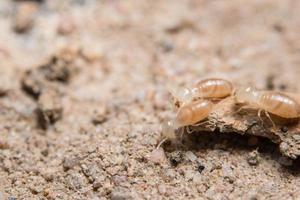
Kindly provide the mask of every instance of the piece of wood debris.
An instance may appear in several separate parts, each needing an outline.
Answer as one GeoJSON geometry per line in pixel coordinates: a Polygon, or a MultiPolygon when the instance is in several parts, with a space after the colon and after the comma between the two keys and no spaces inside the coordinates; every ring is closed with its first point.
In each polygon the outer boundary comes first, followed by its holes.
{"type": "Polygon", "coordinates": [[[236,102],[234,97],[229,97],[215,104],[213,111],[209,115],[207,123],[203,123],[199,126],[190,127],[196,131],[219,131],[222,133],[235,133],[243,135],[245,134],[269,138],[273,142],[279,145],[279,149],[282,154],[290,158],[295,159],[300,156],[300,124],[298,119],[292,120],[283,119],[273,115],[271,115],[271,119],[276,123],[276,127],[273,126],[269,118],[267,118],[264,114],[259,118],[257,109],[242,109],[239,113],[240,106],[236,102]]]}

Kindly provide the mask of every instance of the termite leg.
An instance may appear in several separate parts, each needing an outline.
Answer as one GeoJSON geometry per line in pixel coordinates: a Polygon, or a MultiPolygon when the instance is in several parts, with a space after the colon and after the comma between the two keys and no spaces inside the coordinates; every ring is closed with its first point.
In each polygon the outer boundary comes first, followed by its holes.
{"type": "Polygon", "coordinates": [[[180,130],[180,138],[181,144],[183,140],[183,136],[185,131],[185,127],[181,127],[180,130]]]}
{"type": "Polygon", "coordinates": [[[263,126],[264,122],[262,118],[261,115],[261,114],[263,110],[261,109],[259,109],[258,112],[258,117],[262,124],[263,126]]]}
{"type": "Polygon", "coordinates": [[[200,122],[192,125],[193,127],[202,125],[203,124],[210,123],[209,120],[205,120],[207,121],[200,122]]]}
{"type": "Polygon", "coordinates": [[[271,117],[267,111],[265,110],[264,109],[265,114],[269,120],[270,120],[272,124],[274,129],[276,129],[276,126],[274,122],[271,118],[271,117]]]}
{"type": "Polygon", "coordinates": [[[201,124],[206,124],[207,122],[208,126],[206,127],[210,127],[208,128],[213,129],[214,125],[215,125],[212,121],[208,120],[202,122],[200,122],[196,124],[192,125],[193,127],[203,125],[201,124]]]}
{"type": "Polygon", "coordinates": [[[186,129],[187,133],[190,134],[194,132],[194,130],[189,128],[191,127],[189,126],[187,126],[186,129]]]}
{"type": "Polygon", "coordinates": [[[186,130],[188,134],[190,134],[194,132],[196,130],[192,129],[191,128],[191,127],[195,127],[199,126],[203,124],[207,124],[206,123],[210,124],[210,121],[209,120],[205,120],[207,121],[199,122],[199,123],[188,126],[186,126],[186,130]]]}

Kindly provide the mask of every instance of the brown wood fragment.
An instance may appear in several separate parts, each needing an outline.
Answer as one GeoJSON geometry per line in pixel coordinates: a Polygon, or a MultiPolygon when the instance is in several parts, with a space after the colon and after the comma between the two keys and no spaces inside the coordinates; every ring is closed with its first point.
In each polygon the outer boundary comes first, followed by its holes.
{"type": "MultiPolygon", "coordinates": [[[[244,109],[239,112],[236,112],[239,110],[240,106],[236,104],[234,97],[229,97],[217,103],[208,118],[208,123],[204,123],[199,126],[193,127],[191,128],[198,131],[216,131],[218,130],[223,133],[232,133],[232,132],[243,135],[245,134],[252,135],[269,138],[273,142],[279,145],[279,149],[282,154],[288,157],[295,159],[300,156],[300,124],[298,119],[292,120],[283,119],[273,115],[271,117],[277,126],[274,128],[270,120],[263,114],[261,120],[258,116],[258,110],[254,108],[248,109],[244,109]]],[[[293,95],[294,98],[300,99],[300,98],[293,95]]]]}

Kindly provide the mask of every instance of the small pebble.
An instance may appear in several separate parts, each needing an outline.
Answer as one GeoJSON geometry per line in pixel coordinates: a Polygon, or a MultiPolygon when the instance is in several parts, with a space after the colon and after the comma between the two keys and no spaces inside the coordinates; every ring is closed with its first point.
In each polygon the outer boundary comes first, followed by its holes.
{"type": "Polygon", "coordinates": [[[183,156],[181,151],[175,151],[170,154],[170,159],[171,165],[175,167],[180,163],[183,161],[183,156]]]}
{"type": "Polygon", "coordinates": [[[284,133],[286,133],[288,131],[288,127],[284,126],[279,129],[284,133]]]}
{"type": "Polygon", "coordinates": [[[78,164],[78,161],[76,157],[70,156],[72,157],[66,157],[63,162],[63,166],[65,170],[67,170],[71,169],[76,165],[78,164]]]}
{"type": "Polygon", "coordinates": [[[279,86],[279,90],[284,91],[287,89],[287,85],[283,84],[280,84],[279,86]]]}
{"type": "Polygon", "coordinates": [[[127,176],[121,176],[117,175],[113,177],[113,180],[116,185],[119,185],[124,182],[128,181],[128,180],[127,176]]]}
{"type": "Polygon", "coordinates": [[[30,191],[34,194],[36,194],[41,193],[44,189],[42,185],[40,184],[30,184],[29,187],[30,191]]]}
{"type": "Polygon", "coordinates": [[[9,146],[6,142],[0,141],[0,149],[9,149],[9,146]]]}
{"type": "Polygon", "coordinates": [[[154,96],[153,103],[155,109],[163,110],[167,108],[168,106],[169,105],[165,102],[169,102],[165,100],[169,99],[167,98],[169,97],[165,94],[161,92],[157,92],[154,96]]]}
{"type": "Polygon", "coordinates": [[[295,139],[296,141],[300,141],[300,135],[298,134],[296,134],[292,136],[294,140],[295,139]]]}
{"type": "Polygon", "coordinates": [[[269,90],[273,90],[275,88],[274,81],[275,76],[273,75],[271,75],[267,77],[266,82],[266,89],[269,90]]]}
{"type": "Polygon", "coordinates": [[[213,172],[215,170],[223,168],[221,167],[223,166],[219,163],[208,161],[207,163],[206,161],[206,166],[204,167],[208,170],[206,171],[213,172]]]}
{"type": "Polygon", "coordinates": [[[2,97],[6,95],[8,91],[6,91],[8,90],[4,88],[0,88],[0,97],[2,97]]]}
{"type": "Polygon", "coordinates": [[[92,121],[95,126],[96,125],[104,123],[107,119],[107,115],[108,113],[107,108],[103,103],[96,111],[95,109],[93,114],[92,121]]]}
{"type": "Polygon", "coordinates": [[[287,151],[289,149],[289,145],[285,142],[281,142],[279,148],[280,146],[280,150],[283,152],[287,151]]]}
{"type": "Polygon", "coordinates": [[[93,184],[93,190],[95,190],[95,191],[99,189],[102,185],[102,183],[98,181],[95,181],[93,184]]]}
{"type": "Polygon", "coordinates": [[[48,156],[49,152],[49,150],[47,149],[45,149],[41,151],[41,154],[46,157],[48,156]]]}
{"type": "Polygon", "coordinates": [[[166,161],[166,158],[165,153],[163,149],[164,148],[159,147],[161,148],[155,149],[150,153],[150,154],[148,159],[152,162],[157,163],[155,164],[160,164],[166,161]]]}
{"type": "Polygon", "coordinates": [[[174,49],[174,45],[173,45],[172,41],[162,41],[160,44],[160,45],[163,50],[163,51],[167,53],[172,51],[174,49]]]}
{"type": "Polygon", "coordinates": [[[39,125],[44,129],[46,129],[49,125],[53,124],[62,118],[63,110],[63,108],[61,104],[61,98],[57,91],[54,89],[45,89],[40,96],[38,100],[38,106],[37,110],[38,118],[39,125]]]}
{"type": "Polygon", "coordinates": [[[50,170],[51,169],[46,169],[42,170],[41,174],[43,178],[47,181],[52,181],[54,178],[55,172],[50,170]]]}
{"type": "Polygon", "coordinates": [[[185,170],[184,173],[185,179],[188,181],[192,180],[195,175],[196,174],[194,170],[193,170],[187,169],[189,170],[185,170]]]}
{"type": "Polygon", "coordinates": [[[159,185],[158,186],[158,190],[159,194],[163,195],[164,194],[165,194],[167,190],[165,185],[161,184],[159,185]]]}
{"type": "Polygon", "coordinates": [[[201,174],[202,172],[205,168],[205,166],[203,166],[203,165],[199,163],[197,167],[197,171],[201,174]]]}
{"type": "Polygon", "coordinates": [[[224,177],[224,179],[225,180],[229,183],[231,184],[234,183],[235,179],[235,178],[231,176],[228,176],[224,177]]]}
{"type": "Polygon", "coordinates": [[[247,199],[251,200],[255,200],[259,199],[257,193],[258,192],[254,190],[250,190],[252,191],[249,191],[247,195],[247,199]]]}
{"type": "Polygon", "coordinates": [[[13,26],[14,31],[18,33],[24,33],[28,31],[33,28],[34,22],[34,16],[37,10],[37,5],[35,2],[31,2],[25,1],[24,2],[20,2],[17,7],[16,13],[14,17],[13,26]]]}
{"type": "Polygon", "coordinates": [[[197,160],[197,156],[192,152],[191,151],[187,151],[185,154],[186,157],[189,161],[194,162],[197,160]]]}
{"type": "Polygon", "coordinates": [[[235,177],[234,176],[233,171],[230,165],[225,163],[224,165],[223,163],[222,170],[224,178],[224,180],[225,180],[230,183],[233,183],[235,181],[235,177]]]}
{"type": "Polygon", "coordinates": [[[193,182],[196,184],[201,184],[202,182],[202,174],[201,176],[198,172],[197,174],[195,174],[193,178],[193,182]]]}
{"type": "Polygon", "coordinates": [[[282,156],[278,159],[278,161],[279,163],[284,166],[292,166],[293,164],[293,160],[289,158],[282,156]]]}
{"type": "Polygon", "coordinates": [[[284,28],[282,24],[276,23],[273,25],[273,28],[275,31],[280,33],[284,31],[284,28]]]}
{"type": "Polygon", "coordinates": [[[258,165],[259,163],[260,158],[259,154],[257,150],[253,150],[255,151],[250,152],[248,157],[247,160],[250,165],[258,165]]]}
{"type": "Polygon", "coordinates": [[[44,197],[48,197],[50,194],[50,192],[48,188],[46,188],[43,192],[44,197]]]}
{"type": "Polygon", "coordinates": [[[127,200],[132,198],[131,194],[130,193],[129,189],[122,187],[118,187],[114,189],[111,193],[111,200],[127,200]]]}
{"type": "Polygon", "coordinates": [[[61,20],[58,25],[57,30],[58,34],[63,35],[68,35],[72,33],[76,30],[76,25],[73,19],[74,18],[68,17],[62,17],[61,20]]]}

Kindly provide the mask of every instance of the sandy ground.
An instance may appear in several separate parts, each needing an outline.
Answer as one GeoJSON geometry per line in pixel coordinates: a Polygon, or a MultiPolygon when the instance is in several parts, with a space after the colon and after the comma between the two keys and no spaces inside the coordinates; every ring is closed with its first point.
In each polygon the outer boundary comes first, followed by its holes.
{"type": "Polygon", "coordinates": [[[157,163],[150,156],[161,139],[161,122],[172,115],[171,102],[166,87],[169,83],[189,85],[206,77],[220,77],[228,79],[238,86],[250,85],[265,89],[273,89],[297,93],[300,89],[299,81],[300,73],[300,1],[294,0],[280,1],[206,0],[154,1],[138,0],[65,0],[23,1],[1,0],[0,7],[0,199],[183,199],[300,199],[300,180],[299,159],[291,160],[281,155],[277,146],[267,139],[235,134],[207,133],[201,132],[186,136],[186,143],[175,148],[160,149],[165,157],[157,163]]]}

